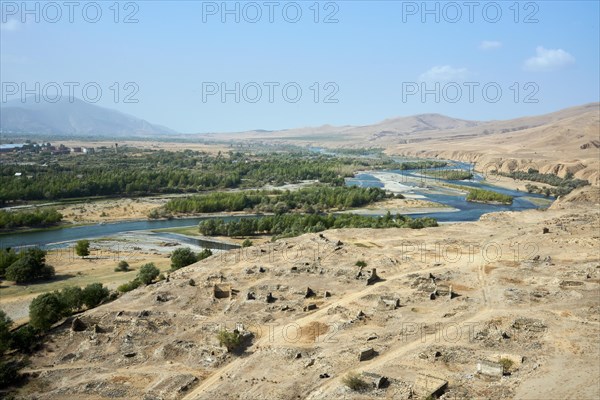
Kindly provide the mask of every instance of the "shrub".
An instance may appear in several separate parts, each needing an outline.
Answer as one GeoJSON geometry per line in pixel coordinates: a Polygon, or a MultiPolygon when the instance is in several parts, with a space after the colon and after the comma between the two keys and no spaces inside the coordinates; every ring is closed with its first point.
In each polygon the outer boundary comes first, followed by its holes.
{"type": "Polygon", "coordinates": [[[507,358],[501,358],[499,361],[503,368],[503,371],[505,374],[509,372],[512,367],[514,363],[511,359],[507,358]]]}
{"type": "Polygon", "coordinates": [[[138,279],[135,279],[131,281],[121,285],[117,287],[117,291],[124,293],[131,291],[139,287],[141,283],[138,279]]]}
{"type": "Polygon", "coordinates": [[[80,240],[76,242],[75,250],[77,255],[81,257],[85,257],[89,255],[90,254],[89,250],[90,242],[87,240],[80,240]]]}
{"type": "Polygon", "coordinates": [[[82,294],[82,299],[83,303],[89,308],[93,308],[99,305],[104,300],[109,296],[109,290],[100,283],[93,283],[88,285],[83,289],[82,294]]]}
{"type": "Polygon", "coordinates": [[[188,282],[189,285],[191,286],[195,286],[196,284],[194,280],[195,279],[190,279],[188,282]]]}
{"type": "Polygon", "coordinates": [[[8,317],[4,311],[0,310],[0,356],[9,348],[11,340],[11,335],[10,328],[12,325],[13,321],[8,317]]]}
{"type": "Polygon", "coordinates": [[[360,260],[355,263],[355,266],[362,267],[363,267],[363,268],[367,266],[367,263],[365,261],[361,260],[360,260]]]}
{"type": "Polygon", "coordinates": [[[39,249],[29,249],[19,253],[17,260],[6,269],[6,279],[20,284],[41,279],[49,279],[55,275],[54,267],[45,264],[45,260],[46,252],[39,249]]]}
{"type": "Polygon", "coordinates": [[[341,381],[349,388],[354,391],[365,391],[370,387],[368,383],[361,378],[357,373],[348,373],[341,381]]]}
{"type": "Polygon", "coordinates": [[[126,272],[130,270],[130,267],[128,263],[124,260],[123,260],[119,262],[117,266],[114,270],[116,272],[126,272]]]}
{"type": "Polygon", "coordinates": [[[4,276],[6,272],[6,269],[16,261],[17,261],[18,257],[17,253],[12,249],[0,249],[0,276],[4,276]]]}
{"type": "Polygon", "coordinates": [[[189,247],[180,248],[173,251],[171,255],[171,269],[176,270],[186,266],[194,263],[198,260],[197,256],[193,253],[189,247]]]}
{"type": "Polygon", "coordinates": [[[66,313],[71,313],[81,308],[83,304],[83,292],[81,288],[77,287],[64,287],[59,293],[60,300],[62,301],[66,313]]]}
{"type": "Polygon", "coordinates": [[[160,274],[160,270],[152,263],[147,263],[141,267],[138,273],[137,279],[142,283],[147,285],[151,283],[160,274]]]}
{"type": "Polygon", "coordinates": [[[55,293],[45,293],[33,299],[29,307],[30,326],[45,331],[49,329],[52,325],[61,319],[65,313],[64,305],[56,291],[55,293]]]}
{"type": "Polygon", "coordinates": [[[251,240],[247,239],[245,239],[242,243],[241,247],[243,248],[250,247],[251,247],[253,243],[252,242],[251,240]]]}
{"type": "Polygon", "coordinates": [[[13,332],[12,339],[11,348],[18,350],[24,353],[29,353],[33,351],[39,343],[38,335],[38,331],[30,325],[26,325],[13,332]]]}
{"type": "Polygon", "coordinates": [[[224,329],[218,332],[217,337],[219,341],[219,346],[225,346],[228,352],[231,352],[237,348],[241,343],[241,336],[237,330],[230,332],[224,329]]]}
{"type": "Polygon", "coordinates": [[[14,360],[4,362],[0,361],[0,389],[9,387],[15,384],[19,377],[19,370],[25,366],[25,362],[14,360]]]}
{"type": "Polygon", "coordinates": [[[210,249],[206,248],[207,249],[203,249],[199,254],[198,253],[197,260],[200,261],[209,257],[213,255],[212,251],[210,249]]]}

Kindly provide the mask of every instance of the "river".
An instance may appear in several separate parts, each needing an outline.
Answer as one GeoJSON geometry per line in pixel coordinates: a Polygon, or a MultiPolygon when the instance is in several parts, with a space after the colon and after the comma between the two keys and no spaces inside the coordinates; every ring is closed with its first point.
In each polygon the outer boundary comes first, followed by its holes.
{"type": "MultiPolygon", "coordinates": [[[[404,194],[408,196],[420,197],[455,208],[458,212],[434,212],[419,214],[412,214],[411,217],[433,217],[442,222],[476,221],[482,214],[498,211],[517,211],[540,207],[529,200],[532,198],[548,199],[541,195],[527,193],[498,187],[482,182],[482,176],[475,174],[474,180],[466,181],[448,181],[436,178],[424,178],[420,175],[418,170],[391,170],[382,172],[397,174],[399,183],[409,187],[404,194]],[[513,205],[497,205],[467,202],[464,195],[454,190],[439,187],[439,182],[445,182],[457,185],[482,188],[513,196],[513,205]]],[[[196,226],[200,221],[212,218],[236,219],[241,217],[221,217],[185,218],[184,219],[129,221],[80,226],[30,232],[25,232],[0,235],[0,247],[40,246],[49,248],[62,246],[74,241],[82,239],[90,239],[116,236],[125,232],[138,231],[148,231],[169,228],[196,226]]],[[[347,185],[356,185],[364,187],[384,187],[384,182],[369,173],[361,173],[347,180],[347,185]]],[[[194,243],[211,248],[224,249],[223,244],[209,241],[199,241],[194,243]]],[[[464,163],[454,163],[449,168],[456,168],[471,170],[471,165],[464,163]]],[[[177,235],[170,238],[176,237],[181,241],[192,240],[181,235],[177,235]]],[[[158,233],[166,237],[173,234],[163,233],[158,233]]]]}

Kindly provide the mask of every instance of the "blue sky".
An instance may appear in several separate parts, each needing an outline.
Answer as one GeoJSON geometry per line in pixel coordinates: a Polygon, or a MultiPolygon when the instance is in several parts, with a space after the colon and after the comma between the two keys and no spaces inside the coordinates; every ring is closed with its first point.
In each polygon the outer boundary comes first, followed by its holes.
{"type": "Polygon", "coordinates": [[[391,117],[425,113],[440,113],[459,118],[478,120],[503,119],[543,113],[599,100],[600,84],[599,1],[475,2],[471,9],[465,2],[429,2],[424,6],[435,12],[426,14],[422,2],[366,1],[308,2],[227,2],[226,7],[240,11],[224,15],[222,2],[162,1],[119,2],[117,16],[114,2],[76,2],[71,15],[64,3],[28,2],[26,14],[20,2],[0,1],[0,76],[3,102],[21,97],[23,83],[27,89],[40,93],[40,101],[50,101],[58,85],[64,98],[69,94],[69,81],[77,97],[83,98],[82,87],[88,85],[88,100],[186,133],[288,128],[319,125],[370,124],[391,117]],[[231,92],[221,97],[223,87],[231,92]],[[103,94],[94,95],[98,86],[103,94]]]}

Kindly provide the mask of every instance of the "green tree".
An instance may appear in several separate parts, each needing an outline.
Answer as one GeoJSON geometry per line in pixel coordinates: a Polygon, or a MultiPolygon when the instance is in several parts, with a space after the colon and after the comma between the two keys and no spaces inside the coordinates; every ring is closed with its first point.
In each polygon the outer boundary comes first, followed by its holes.
{"type": "Polygon", "coordinates": [[[88,285],[83,289],[81,298],[83,303],[89,308],[93,308],[97,306],[104,300],[109,296],[109,292],[108,288],[103,287],[102,283],[93,283],[88,285]]]}
{"type": "Polygon", "coordinates": [[[363,268],[367,266],[367,264],[364,260],[360,260],[356,262],[355,265],[359,267],[363,267],[363,268]]]}
{"type": "Polygon", "coordinates": [[[11,347],[15,349],[24,353],[29,353],[33,351],[36,346],[39,342],[37,334],[37,330],[30,325],[25,325],[13,332],[12,336],[12,340],[11,347]]]}
{"type": "Polygon", "coordinates": [[[120,261],[114,271],[117,272],[126,272],[130,270],[130,267],[128,263],[124,260],[123,260],[121,261],[120,261]]]}
{"type": "Polygon", "coordinates": [[[160,270],[152,262],[144,265],[140,268],[137,278],[141,283],[148,285],[160,274],[160,270]]]}
{"type": "Polygon", "coordinates": [[[12,325],[13,321],[8,317],[4,311],[0,310],[0,356],[9,348],[11,340],[11,335],[10,328],[12,325]]]}
{"type": "Polygon", "coordinates": [[[0,249],[0,276],[4,276],[6,272],[6,269],[18,259],[18,255],[16,253],[13,249],[7,248],[9,249],[0,249]]]}
{"type": "Polygon", "coordinates": [[[141,283],[140,280],[136,278],[136,279],[133,280],[129,282],[123,284],[117,287],[117,291],[124,293],[131,291],[139,287],[141,283]]]}
{"type": "Polygon", "coordinates": [[[185,248],[180,248],[173,251],[171,255],[171,269],[176,270],[191,264],[195,263],[197,260],[197,256],[193,253],[189,247],[183,247],[185,248]]]}
{"type": "Polygon", "coordinates": [[[70,286],[64,288],[59,292],[59,296],[64,306],[66,312],[71,313],[81,308],[83,304],[83,290],[79,287],[74,287],[70,286]]]}
{"type": "Polygon", "coordinates": [[[60,320],[64,315],[65,310],[64,305],[57,293],[45,293],[38,296],[32,300],[29,309],[30,325],[35,328],[46,332],[52,325],[60,320]]]}
{"type": "Polygon", "coordinates": [[[225,346],[228,352],[235,350],[241,343],[241,336],[237,330],[230,332],[224,329],[218,332],[217,337],[219,341],[219,346],[225,346]]]}
{"type": "Polygon", "coordinates": [[[200,261],[209,257],[213,255],[213,251],[212,253],[211,249],[205,248],[198,254],[197,259],[199,261],[200,261]]]}
{"type": "Polygon", "coordinates": [[[90,254],[89,248],[90,244],[89,240],[80,240],[76,242],[75,250],[77,255],[83,258],[84,258],[90,254]]]}
{"type": "Polygon", "coordinates": [[[245,239],[242,243],[242,248],[251,247],[253,243],[252,242],[250,239],[245,239]]]}
{"type": "Polygon", "coordinates": [[[17,260],[7,268],[5,276],[7,280],[13,281],[19,284],[34,281],[40,279],[49,279],[55,275],[54,267],[45,264],[45,260],[46,252],[39,249],[27,249],[27,250],[20,252],[17,260]]]}

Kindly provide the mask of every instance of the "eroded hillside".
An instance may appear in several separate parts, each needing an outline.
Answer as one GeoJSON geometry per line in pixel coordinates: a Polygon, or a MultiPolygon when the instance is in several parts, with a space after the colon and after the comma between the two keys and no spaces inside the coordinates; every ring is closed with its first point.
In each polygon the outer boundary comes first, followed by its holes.
{"type": "Polygon", "coordinates": [[[217,255],[171,274],[169,279],[129,293],[113,302],[84,313],[74,325],[71,318],[51,332],[44,349],[31,358],[29,383],[19,392],[24,398],[49,399],[79,398],[210,399],[302,399],[376,398],[403,399],[425,397],[440,382],[446,382],[443,398],[597,398],[600,394],[597,338],[600,333],[600,265],[598,259],[599,222],[597,199],[545,211],[487,214],[479,222],[455,224],[420,230],[340,230],[308,235],[217,255]],[[217,334],[223,327],[231,331],[237,327],[248,340],[236,353],[219,346],[217,334]],[[371,387],[363,393],[352,391],[342,382],[349,372],[357,372],[371,387]],[[362,268],[354,264],[362,259],[368,265],[362,268]],[[378,277],[368,284],[374,268],[378,277]],[[507,368],[498,375],[498,364],[507,368]]]}

